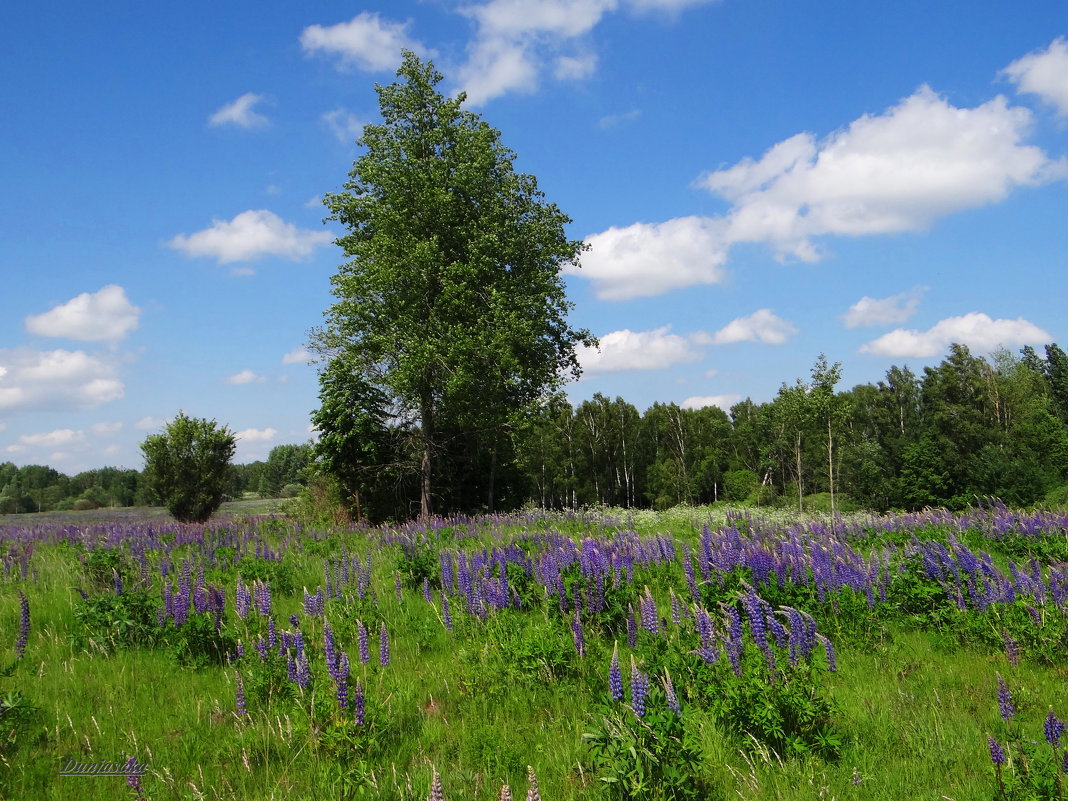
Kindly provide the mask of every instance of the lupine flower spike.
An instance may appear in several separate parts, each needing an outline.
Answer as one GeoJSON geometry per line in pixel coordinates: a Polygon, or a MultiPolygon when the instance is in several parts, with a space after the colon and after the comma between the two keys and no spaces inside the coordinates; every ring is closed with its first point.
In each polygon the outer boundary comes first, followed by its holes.
{"type": "Polygon", "coordinates": [[[998,673],[997,678],[997,690],[999,710],[1003,720],[1008,721],[1015,715],[1015,710],[1012,695],[1002,677],[998,673]]]}
{"type": "Polygon", "coordinates": [[[1056,748],[1060,746],[1060,739],[1066,728],[1066,724],[1059,720],[1051,709],[1044,723],[1044,731],[1047,742],[1051,747],[1056,748]]]}
{"type": "Polygon", "coordinates": [[[15,650],[17,659],[21,659],[25,654],[28,638],[30,626],[30,612],[28,600],[23,592],[19,590],[20,608],[20,620],[19,631],[15,650]]]}
{"type": "Polygon", "coordinates": [[[245,692],[240,675],[235,673],[236,684],[235,689],[235,693],[237,713],[242,716],[247,715],[245,692]]]}
{"type": "Polygon", "coordinates": [[[536,776],[533,767],[528,765],[528,776],[529,788],[526,797],[526,801],[541,801],[541,798],[536,776]]]}
{"type": "Polygon", "coordinates": [[[439,773],[435,770],[433,774],[431,789],[427,801],[444,801],[444,797],[443,790],[439,773]]]}
{"type": "Polygon", "coordinates": [[[498,801],[513,801],[512,794],[509,785],[506,784],[501,787],[501,789],[498,801]]]}
{"type": "Polygon", "coordinates": [[[609,679],[610,693],[613,701],[619,702],[623,700],[623,684],[618,654],[618,643],[615,643],[609,671],[609,679]]]}

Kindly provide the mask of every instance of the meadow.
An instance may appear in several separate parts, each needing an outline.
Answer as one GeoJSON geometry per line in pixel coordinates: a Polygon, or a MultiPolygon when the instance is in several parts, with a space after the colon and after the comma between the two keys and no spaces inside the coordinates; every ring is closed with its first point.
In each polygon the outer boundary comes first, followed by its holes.
{"type": "Polygon", "coordinates": [[[198,527],[151,516],[18,518],[0,522],[0,797],[14,799],[500,799],[966,799],[1065,799],[1068,683],[1068,516],[990,506],[959,514],[937,511],[895,516],[771,517],[740,508],[680,508],[661,513],[612,510],[441,519],[375,528],[309,530],[283,517],[231,512],[198,527]]]}

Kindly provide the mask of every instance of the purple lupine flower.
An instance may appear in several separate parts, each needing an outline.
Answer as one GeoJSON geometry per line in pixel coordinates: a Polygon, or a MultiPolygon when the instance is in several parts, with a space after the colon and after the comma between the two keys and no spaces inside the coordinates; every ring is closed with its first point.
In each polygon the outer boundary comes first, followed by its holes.
{"type": "Polygon", "coordinates": [[[337,697],[339,705],[343,713],[347,709],[348,701],[348,679],[350,672],[350,666],[347,654],[341,650],[334,672],[334,677],[337,684],[337,697]]]}
{"type": "Polygon", "coordinates": [[[28,640],[30,625],[30,610],[28,600],[23,592],[19,589],[20,618],[19,631],[15,649],[16,655],[16,659],[20,659],[24,657],[28,640]]]}
{"type": "Polygon", "coordinates": [[[326,661],[328,668],[336,662],[336,645],[333,631],[328,621],[324,622],[324,652],[326,661]]]}
{"type": "Polygon", "coordinates": [[[269,583],[256,580],[254,588],[254,599],[256,608],[259,615],[263,617],[269,617],[271,613],[271,609],[272,601],[269,583]]]}
{"type": "Polygon", "coordinates": [[[651,592],[650,588],[646,585],[644,595],[639,600],[639,607],[642,623],[642,627],[650,633],[655,635],[659,633],[659,612],[651,592]]]}
{"type": "Polygon", "coordinates": [[[277,645],[278,642],[277,631],[274,619],[271,617],[268,622],[267,643],[268,649],[274,649],[277,645]]]}
{"type": "Polygon", "coordinates": [[[665,670],[663,681],[667,705],[677,716],[681,716],[681,707],[671,680],[669,673],[665,670]]]}
{"type": "Polygon", "coordinates": [[[235,608],[239,617],[243,620],[247,620],[251,605],[251,593],[248,587],[242,581],[238,576],[236,588],[235,608]]]}
{"type": "Polygon", "coordinates": [[[1051,709],[1046,718],[1044,724],[1044,731],[1046,739],[1050,746],[1055,748],[1059,747],[1059,741],[1066,727],[1065,723],[1058,719],[1051,709]]]}
{"type": "Polygon", "coordinates": [[[669,589],[669,593],[671,606],[671,616],[672,624],[676,626],[681,625],[681,619],[682,615],[680,603],[678,598],[672,589],[669,589]]]}
{"type": "Polygon", "coordinates": [[[247,715],[246,702],[245,693],[243,683],[239,674],[235,673],[236,684],[235,685],[235,693],[237,713],[242,716],[247,715]]]}
{"type": "Polygon", "coordinates": [[[618,643],[615,643],[609,670],[609,682],[610,694],[614,702],[619,702],[623,700],[623,683],[619,661],[618,652],[618,643]]]}
{"type": "Polygon", "coordinates": [[[135,791],[139,796],[143,794],[143,789],[140,777],[141,775],[139,766],[135,757],[131,756],[124,764],[126,770],[127,782],[128,787],[135,791]]]}
{"type": "Polygon", "coordinates": [[[580,658],[584,657],[586,649],[585,646],[584,632],[579,609],[576,609],[572,623],[573,640],[577,653],[580,658]]]}
{"type": "Polygon", "coordinates": [[[384,620],[381,624],[379,636],[379,666],[389,666],[390,662],[390,643],[388,631],[384,620]]]}
{"type": "Polygon", "coordinates": [[[640,718],[644,717],[645,709],[645,700],[648,692],[649,684],[649,679],[648,675],[639,670],[632,654],[631,657],[631,706],[636,715],[640,718]]]}
{"type": "Polygon", "coordinates": [[[395,572],[394,576],[395,582],[395,594],[398,602],[403,602],[403,593],[401,579],[400,574],[395,572]]]}
{"type": "Polygon", "coordinates": [[[444,590],[441,594],[442,606],[442,616],[444,625],[447,630],[451,632],[453,629],[453,623],[446,594],[445,594],[444,590]]]}
{"type": "Polygon", "coordinates": [[[298,616],[295,614],[291,614],[289,618],[290,625],[294,628],[299,628],[300,622],[298,616]]]}
{"type": "Polygon", "coordinates": [[[1003,636],[1004,647],[1007,659],[1011,666],[1016,667],[1019,665],[1020,652],[1019,645],[1005,630],[1003,636]]]}
{"type": "Polygon", "coordinates": [[[310,667],[306,653],[299,653],[296,658],[295,663],[295,682],[302,690],[307,688],[311,682],[310,667]]]}
{"type": "Polygon", "coordinates": [[[424,601],[428,604],[432,604],[432,598],[430,586],[428,578],[424,578],[422,589],[424,601]]]}
{"type": "Polygon", "coordinates": [[[359,657],[360,661],[365,664],[370,662],[369,643],[369,639],[367,630],[364,624],[358,620],[357,627],[359,657]]]}
{"type": "Polygon", "coordinates": [[[526,801],[542,801],[536,776],[533,767],[528,765],[528,783],[529,785],[526,797],[526,801]]]}
{"type": "Polygon", "coordinates": [[[1066,750],[1062,762],[1062,772],[1066,775],[1068,775],[1068,750],[1066,750]]]}
{"type": "Polygon", "coordinates": [[[239,639],[236,644],[236,654],[238,659],[244,658],[245,654],[245,650],[243,642],[239,639]]]}
{"type": "Polygon", "coordinates": [[[362,684],[358,679],[354,691],[353,705],[354,709],[354,718],[357,725],[361,726],[365,725],[366,707],[364,689],[362,684]]]}
{"type": "Polygon", "coordinates": [[[297,669],[295,659],[292,651],[287,651],[286,655],[287,663],[287,679],[292,683],[297,683],[297,669]]]}
{"type": "Polygon", "coordinates": [[[431,788],[427,801],[444,801],[444,797],[443,790],[439,773],[435,770],[433,773],[431,788]]]}
{"type": "Polygon", "coordinates": [[[123,591],[123,583],[122,578],[118,571],[113,568],[113,579],[114,591],[116,595],[121,595],[123,591]]]}
{"type": "Polygon", "coordinates": [[[1013,703],[1013,699],[1010,690],[999,673],[997,676],[997,693],[999,710],[1003,720],[1007,721],[1014,717],[1016,711],[1013,703]]]}
{"type": "Polygon", "coordinates": [[[999,766],[1005,764],[1006,760],[1006,756],[1004,750],[998,741],[988,735],[988,744],[991,760],[995,766],[999,766]]]}
{"type": "Polygon", "coordinates": [[[637,640],[637,624],[632,604],[628,604],[627,633],[627,637],[628,647],[632,649],[635,648],[637,640]]]}
{"type": "Polygon", "coordinates": [[[836,655],[835,650],[830,640],[821,634],[817,634],[816,637],[824,647],[828,665],[829,672],[837,672],[836,655]]]}

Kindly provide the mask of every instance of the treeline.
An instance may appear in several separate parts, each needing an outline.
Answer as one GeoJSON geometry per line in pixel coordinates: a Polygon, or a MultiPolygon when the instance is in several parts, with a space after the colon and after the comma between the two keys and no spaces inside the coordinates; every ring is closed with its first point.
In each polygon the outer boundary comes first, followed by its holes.
{"type": "MultiPolygon", "coordinates": [[[[782,385],[774,400],[760,404],[746,398],[726,412],[718,408],[686,409],[658,402],[643,413],[622,398],[611,399],[599,394],[573,408],[562,396],[513,421],[507,436],[467,431],[443,439],[435,479],[437,508],[453,510],[507,509],[529,502],[545,507],[577,507],[593,504],[662,508],[681,503],[697,504],[724,501],[841,510],[860,507],[882,510],[945,506],[956,510],[991,496],[1021,506],[1068,500],[1068,358],[1057,344],[1046,346],[1043,357],[1029,346],[1018,355],[1002,350],[985,359],[954,343],[943,361],[918,375],[906,367],[892,366],[881,381],[840,391],[840,367],[820,356],[808,376],[782,385]]],[[[406,518],[418,511],[418,459],[404,430],[365,428],[348,441],[343,469],[336,470],[345,497],[364,516],[406,518]]],[[[336,457],[341,452],[336,442],[321,444],[336,457]]]]}
{"type": "MultiPolygon", "coordinates": [[[[158,501],[138,470],[108,467],[82,472],[72,477],[63,474],[50,467],[35,465],[18,466],[8,461],[0,464],[0,514],[8,514],[68,510],[88,510],[100,508],[156,505],[158,501]]],[[[305,471],[312,457],[311,445],[278,445],[269,452],[267,460],[231,466],[226,494],[228,501],[254,494],[262,497],[296,497],[306,482],[305,471]]]]}

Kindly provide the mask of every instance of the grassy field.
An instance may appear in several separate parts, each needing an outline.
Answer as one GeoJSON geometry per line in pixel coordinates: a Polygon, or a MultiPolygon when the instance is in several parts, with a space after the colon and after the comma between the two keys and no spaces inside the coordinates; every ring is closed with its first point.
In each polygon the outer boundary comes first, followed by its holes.
{"type": "Polygon", "coordinates": [[[539,512],[345,531],[304,531],[289,521],[232,510],[202,527],[180,526],[159,515],[25,516],[0,522],[0,733],[0,797],[15,799],[426,799],[438,772],[445,799],[498,799],[505,783],[517,799],[528,795],[530,766],[543,799],[929,799],[1064,798],[1066,739],[1057,726],[1068,714],[1068,520],[991,508],[957,516],[935,513],[888,518],[769,519],[737,510],[683,509],[657,514],[606,510],[571,515],[539,512]],[[68,776],[60,772],[72,764],[126,763],[134,757],[144,775],[68,776]]]}

